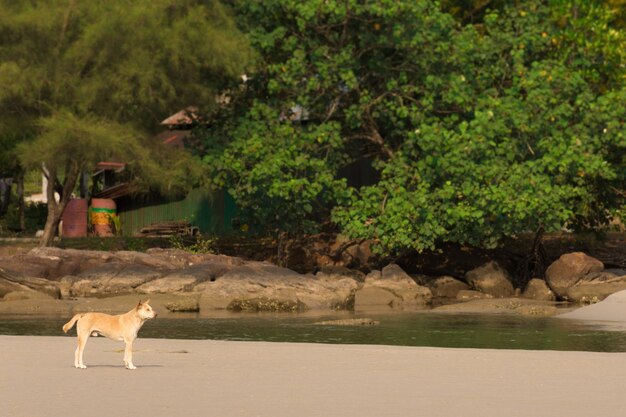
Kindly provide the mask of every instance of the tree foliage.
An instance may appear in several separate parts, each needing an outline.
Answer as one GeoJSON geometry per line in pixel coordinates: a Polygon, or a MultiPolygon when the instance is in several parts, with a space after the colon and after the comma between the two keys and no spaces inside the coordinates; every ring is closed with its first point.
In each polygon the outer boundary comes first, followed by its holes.
{"type": "Polygon", "coordinates": [[[385,251],[424,250],[445,241],[489,247],[498,245],[505,238],[543,226],[549,231],[570,228],[590,228],[604,223],[624,204],[626,92],[624,70],[625,32],[616,19],[615,8],[601,3],[566,1],[550,3],[536,0],[511,5],[495,2],[497,8],[485,8],[477,22],[452,16],[430,1],[345,2],[274,0],[262,2],[233,2],[240,24],[261,56],[251,81],[232,106],[231,114],[216,117],[213,134],[206,134],[210,161],[218,178],[230,178],[226,183],[247,218],[274,219],[286,229],[309,229],[311,219],[329,214],[340,231],[354,237],[375,239],[385,251]],[[360,189],[348,187],[339,174],[342,166],[370,155],[381,180],[360,189]],[[307,122],[291,123],[286,115],[298,105],[309,113],[307,122]],[[298,171],[290,168],[296,160],[315,161],[327,161],[298,171]],[[310,139],[325,131],[329,139],[317,143],[310,139]],[[227,166],[214,163],[223,152],[227,157],[227,166]],[[316,183],[315,169],[325,180],[316,183]],[[324,197],[311,189],[326,189],[324,197]],[[237,125],[246,126],[242,129],[223,128],[237,125]],[[283,133],[292,137],[281,141],[283,133]],[[309,208],[323,206],[321,212],[309,208]]]}
{"type": "Polygon", "coordinates": [[[281,121],[279,113],[265,104],[255,103],[246,117],[238,120],[237,126],[233,126],[228,134],[243,140],[236,140],[224,149],[220,149],[205,156],[205,160],[215,173],[211,179],[214,186],[228,188],[242,210],[239,222],[262,232],[272,231],[307,232],[316,231],[320,224],[328,220],[331,211],[338,201],[344,201],[348,196],[345,179],[336,178],[336,171],[341,164],[344,150],[338,124],[326,123],[305,128],[281,121]]]}
{"type": "Polygon", "coordinates": [[[20,132],[19,156],[26,165],[41,167],[49,177],[49,216],[43,243],[48,243],[79,175],[107,158],[127,163],[136,185],[150,186],[161,191],[173,191],[191,186],[197,178],[191,175],[195,170],[191,159],[142,139],[157,126],[158,122],[174,111],[193,105],[208,109],[215,103],[214,96],[224,81],[239,76],[250,56],[250,50],[224,7],[218,1],[186,0],[125,0],[113,2],[82,2],[67,0],[17,2],[9,0],[0,0],[0,135],[5,140],[20,132]],[[54,203],[54,188],[63,190],[59,205],[54,203]]]}

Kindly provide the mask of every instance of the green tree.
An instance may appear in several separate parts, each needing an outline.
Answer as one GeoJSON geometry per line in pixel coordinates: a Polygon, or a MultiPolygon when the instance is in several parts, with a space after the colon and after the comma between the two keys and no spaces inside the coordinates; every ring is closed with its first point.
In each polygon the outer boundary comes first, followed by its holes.
{"type": "MultiPolygon", "coordinates": [[[[314,232],[330,218],[330,212],[338,201],[347,201],[348,194],[345,180],[336,178],[336,170],[342,164],[343,144],[338,125],[334,123],[304,126],[282,121],[279,112],[264,104],[255,103],[245,117],[236,118],[237,124],[228,127],[228,137],[236,138],[225,148],[215,148],[203,159],[214,173],[209,176],[214,187],[226,187],[237,202],[240,212],[239,223],[261,233],[290,232],[314,232]]],[[[211,127],[209,141],[213,143],[217,131],[211,127]]]]}
{"type": "MultiPolygon", "coordinates": [[[[505,238],[543,226],[549,231],[566,227],[587,228],[602,224],[624,203],[625,173],[624,32],[615,22],[615,14],[600,3],[591,7],[577,7],[579,3],[553,4],[537,0],[510,6],[498,1],[498,10],[481,9],[480,23],[456,19],[431,1],[394,1],[356,2],[271,0],[264,2],[233,2],[240,24],[261,57],[245,91],[234,102],[229,118],[220,113],[215,126],[247,125],[246,129],[216,129],[208,142],[211,163],[224,151],[231,161],[246,161],[246,164],[215,165],[216,175],[230,178],[228,185],[248,218],[266,218],[269,212],[281,217],[293,207],[313,207],[321,201],[340,230],[352,236],[375,239],[385,251],[423,250],[447,241],[493,248],[505,238]],[[315,178],[313,171],[289,170],[292,160],[318,158],[327,163],[314,167],[328,178],[337,178],[341,167],[364,156],[371,156],[381,179],[374,185],[351,190],[341,181],[325,181],[329,198],[320,198],[303,186],[287,199],[270,199],[272,186],[315,178]],[[326,132],[338,145],[325,149],[311,141],[288,154],[281,151],[287,142],[274,140],[267,126],[286,126],[295,144],[312,132],[326,132]],[[305,123],[279,122],[277,114],[287,115],[296,105],[307,110],[309,119],[305,123]],[[254,132],[267,132],[265,142],[271,149],[262,160],[255,160],[254,132]],[[250,188],[250,172],[269,166],[264,172],[250,188]],[[586,31],[583,39],[577,35],[581,24],[586,31]],[[259,105],[272,109],[259,116],[259,105]]],[[[287,227],[296,229],[314,217],[306,213],[294,216],[287,227]]]]}
{"type": "Polygon", "coordinates": [[[19,147],[22,160],[31,167],[40,166],[49,177],[48,197],[53,196],[55,188],[62,190],[59,205],[50,199],[48,218],[42,244],[49,244],[80,173],[107,157],[128,162],[135,177],[163,189],[174,189],[189,185],[178,164],[174,167],[163,165],[157,170],[154,161],[173,159],[163,156],[163,151],[140,139],[172,111],[192,105],[208,109],[215,103],[214,96],[224,81],[238,77],[250,56],[246,42],[236,29],[225,8],[217,1],[176,0],[96,2],[78,2],[74,0],[20,2],[0,0],[0,122],[17,124],[30,133],[31,140],[19,147]]]}

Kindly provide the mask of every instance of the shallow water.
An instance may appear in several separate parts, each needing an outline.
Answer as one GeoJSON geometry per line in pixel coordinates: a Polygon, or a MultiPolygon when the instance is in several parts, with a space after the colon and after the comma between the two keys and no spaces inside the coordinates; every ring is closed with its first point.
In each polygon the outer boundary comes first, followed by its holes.
{"type": "MultiPolygon", "coordinates": [[[[160,318],[147,322],[140,332],[140,337],[149,338],[202,339],[250,341],[326,343],[337,344],[359,344],[478,348],[550,350],[615,352],[626,352],[626,331],[609,330],[601,325],[555,318],[539,318],[484,314],[465,314],[398,313],[382,315],[326,315],[322,316],[275,314],[227,314],[221,317],[209,318],[190,316],[183,318],[160,318]],[[379,320],[380,324],[371,326],[352,326],[318,325],[314,323],[327,320],[363,317],[379,320]]],[[[62,317],[0,317],[0,335],[64,335],[60,327],[69,319],[62,317]]]]}

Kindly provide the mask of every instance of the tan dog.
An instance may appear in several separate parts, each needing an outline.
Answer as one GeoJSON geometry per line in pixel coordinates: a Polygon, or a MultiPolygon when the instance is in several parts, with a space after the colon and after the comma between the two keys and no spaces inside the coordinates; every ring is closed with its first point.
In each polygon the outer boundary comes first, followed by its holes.
{"type": "Polygon", "coordinates": [[[139,330],[147,319],[151,319],[157,317],[157,313],[150,307],[149,300],[145,302],[140,301],[136,308],[124,314],[114,316],[101,313],[91,313],[77,314],[67,323],[62,327],[66,334],[78,321],[77,328],[78,346],[75,352],[75,360],[74,364],[76,368],[87,368],[83,363],[83,352],[86,342],[90,335],[96,336],[101,335],[105,336],[113,340],[125,342],[124,363],[127,369],[136,369],[132,362],[132,345],[137,336],[139,330]]]}

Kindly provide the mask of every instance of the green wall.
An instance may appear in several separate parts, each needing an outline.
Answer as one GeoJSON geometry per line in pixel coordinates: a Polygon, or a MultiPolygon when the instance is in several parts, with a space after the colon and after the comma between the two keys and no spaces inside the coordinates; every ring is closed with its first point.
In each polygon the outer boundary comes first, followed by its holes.
{"type": "Polygon", "coordinates": [[[138,197],[134,198],[126,197],[116,200],[118,213],[121,221],[123,235],[130,236],[138,234],[140,229],[153,223],[186,220],[198,227],[200,232],[206,234],[227,234],[233,231],[232,226],[232,221],[236,208],[233,198],[224,190],[210,195],[204,191],[197,189],[190,192],[185,198],[176,201],[160,198],[145,198],[138,197]]]}

